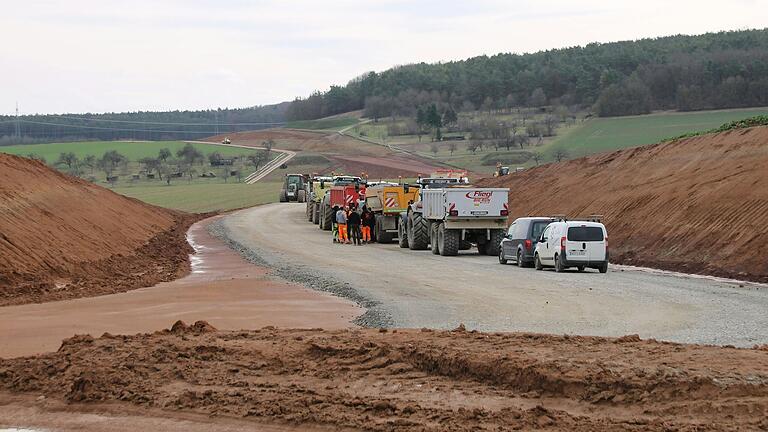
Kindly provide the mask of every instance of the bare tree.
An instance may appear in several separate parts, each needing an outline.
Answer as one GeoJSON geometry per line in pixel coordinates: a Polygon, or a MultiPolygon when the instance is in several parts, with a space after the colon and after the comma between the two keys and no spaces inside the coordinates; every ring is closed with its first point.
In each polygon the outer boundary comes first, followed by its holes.
{"type": "Polygon", "coordinates": [[[533,151],[532,157],[534,160],[537,166],[540,164],[542,156],[540,152],[536,151],[534,153],[533,151]]]}
{"type": "Polygon", "coordinates": [[[452,157],[453,153],[457,150],[457,145],[456,141],[450,141],[449,144],[449,150],[452,157]]]}
{"type": "Polygon", "coordinates": [[[434,154],[432,155],[436,156],[439,150],[437,143],[437,142],[434,141],[430,143],[430,151],[434,154]]]}
{"type": "Polygon", "coordinates": [[[560,162],[568,157],[568,153],[566,149],[562,146],[558,146],[552,150],[552,155],[554,159],[558,162],[560,162]]]}

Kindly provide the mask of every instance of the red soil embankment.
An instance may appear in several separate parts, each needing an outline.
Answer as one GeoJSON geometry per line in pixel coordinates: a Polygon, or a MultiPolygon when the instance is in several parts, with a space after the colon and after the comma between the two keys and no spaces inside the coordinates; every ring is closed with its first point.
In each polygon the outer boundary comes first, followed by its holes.
{"type": "Polygon", "coordinates": [[[80,179],[62,174],[36,161],[0,153],[0,305],[21,304],[91,296],[124,291],[174,279],[189,270],[187,255],[192,251],[185,239],[186,228],[199,216],[170,211],[127,198],[80,179]]]}
{"type": "Polygon", "coordinates": [[[754,127],[617,151],[539,167],[501,178],[484,180],[482,185],[510,187],[510,220],[520,216],[565,214],[570,217],[603,214],[608,231],[612,262],[691,273],[713,275],[768,283],[768,261],[765,257],[768,237],[768,127],[754,127]]]}

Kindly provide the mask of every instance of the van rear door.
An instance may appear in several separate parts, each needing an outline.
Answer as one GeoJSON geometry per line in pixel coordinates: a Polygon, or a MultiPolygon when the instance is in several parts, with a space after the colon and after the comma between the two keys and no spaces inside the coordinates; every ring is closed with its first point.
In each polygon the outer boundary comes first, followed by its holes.
{"type": "Polygon", "coordinates": [[[600,262],[605,261],[605,234],[602,226],[595,224],[581,224],[568,226],[566,246],[567,252],[567,260],[572,261],[600,262]]]}

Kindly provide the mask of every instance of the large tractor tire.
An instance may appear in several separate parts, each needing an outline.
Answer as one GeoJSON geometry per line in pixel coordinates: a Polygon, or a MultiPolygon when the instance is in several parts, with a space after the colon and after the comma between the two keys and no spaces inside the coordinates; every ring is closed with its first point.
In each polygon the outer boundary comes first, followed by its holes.
{"type": "Polygon", "coordinates": [[[412,250],[426,250],[429,244],[429,224],[427,220],[423,218],[421,213],[409,213],[408,222],[408,238],[409,248],[412,250]]]}
{"type": "Polygon", "coordinates": [[[324,212],[322,225],[324,226],[321,228],[326,231],[332,231],[333,221],[335,216],[333,210],[327,204],[322,206],[324,212]]]}
{"type": "Polygon", "coordinates": [[[313,206],[311,202],[307,202],[306,204],[306,208],[305,213],[306,217],[309,222],[312,222],[313,218],[313,206]]]}
{"type": "Polygon", "coordinates": [[[384,224],[383,222],[384,216],[377,214],[375,217],[375,235],[377,243],[387,244],[391,243],[394,239],[394,235],[385,231],[382,228],[384,224]]]}
{"type": "Polygon", "coordinates": [[[438,229],[442,224],[435,223],[431,225],[430,232],[430,246],[431,252],[435,255],[439,255],[438,229]]]}
{"type": "Polygon", "coordinates": [[[400,248],[408,248],[408,240],[406,226],[407,222],[401,217],[398,221],[398,244],[400,248]]]}
{"type": "Polygon", "coordinates": [[[297,196],[297,202],[302,203],[306,202],[306,191],[302,189],[298,191],[297,196]]]}
{"type": "Polygon", "coordinates": [[[288,198],[287,193],[285,190],[281,190],[279,194],[279,202],[284,203],[284,202],[288,202],[288,198]]]}
{"type": "Polygon", "coordinates": [[[457,230],[446,229],[444,224],[441,223],[437,229],[438,245],[439,251],[441,256],[454,256],[458,255],[460,243],[460,232],[457,230]]]}
{"type": "Polygon", "coordinates": [[[488,256],[499,256],[500,244],[504,236],[504,230],[496,230],[491,230],[490,235],[490,240],[485,251],[488,256]]]}
{"type": "Polygon", "coordinates": [[[320,218],[320,207],[319,203],[315,202],[311,202],[312,208],[312,223],[317,224],[315,225],[319,224],[320,218]]]}

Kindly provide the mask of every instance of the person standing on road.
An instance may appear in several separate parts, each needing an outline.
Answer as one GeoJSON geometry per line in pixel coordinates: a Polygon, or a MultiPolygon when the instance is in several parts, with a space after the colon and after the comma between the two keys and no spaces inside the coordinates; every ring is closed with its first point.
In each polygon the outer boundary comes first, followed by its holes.
{"type": "Polygon", "coordinates": [[[373,227],[374,221],[374,215],[369,208],[365,207],[364,206],[362,216],[362,228],[361,226],[362,233],[362,237],[363,243],[371,243],[371,232],[373,227]]]}
{"type": "Polygon", "coordinates": [[[332,229],[333,243],[338,243],[340,242],[339,235],[339,231],[338,224],[336,220],[336,215],[339,209],[339,207],[334,205],[332,215],[333,213],[332,229]]]}
{"type": "Polygon", "coordinates": [[[347,233],[347,215],[348,207],[344,206],[346,207],[339,209],[336,213],[336,222],[338,226],[339,236],[339,243],[349,243],[347,233]]]}
{"type": "Polygon", "coordinates": [[[356,245],[361,245],[361,216],[356,210],[352,210],[349,214],[347,220],[347,226],[352,243],[356,245]]]}

